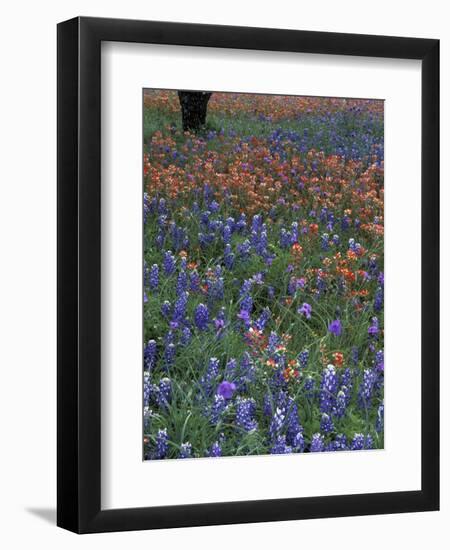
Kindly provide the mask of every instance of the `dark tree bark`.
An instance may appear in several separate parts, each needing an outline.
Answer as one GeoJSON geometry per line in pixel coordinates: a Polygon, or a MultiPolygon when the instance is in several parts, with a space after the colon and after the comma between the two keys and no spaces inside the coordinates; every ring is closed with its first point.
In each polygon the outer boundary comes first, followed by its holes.
{"type": "Polygon", "coordinates": [[[182,121],[183,130],[197,132],[201,127],[205,125],[206,120],[207,106],[209,100],[212,94],[209,92],[178,91],[178,95],[181,107],[182,121]]]}

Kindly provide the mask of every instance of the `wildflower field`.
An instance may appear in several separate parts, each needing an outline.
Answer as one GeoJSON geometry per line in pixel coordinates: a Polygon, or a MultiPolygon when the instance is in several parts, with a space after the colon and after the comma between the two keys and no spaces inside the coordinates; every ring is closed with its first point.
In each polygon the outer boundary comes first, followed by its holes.
{"type": "Polygon", "coordinates": [[[179,99],[175,91],[144,91],[144,414],[144,460],[356,450],[383,448],[384,398],[383,309],[384,296],[383,253],[383,200],[384,106],[382,101],[223,93],[214,92],[209,102],[205,127],[196,133],[182,131],[179,99]]]}

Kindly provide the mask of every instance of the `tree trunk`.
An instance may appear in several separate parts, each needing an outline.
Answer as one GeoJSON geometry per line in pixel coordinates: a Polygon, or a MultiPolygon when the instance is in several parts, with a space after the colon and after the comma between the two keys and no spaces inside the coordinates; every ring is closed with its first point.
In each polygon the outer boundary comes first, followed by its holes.
{"type": "Polygon", "coordinates": [[[209,92],[200,92],[178,91],[178,95],[181,107],[182,121],[183,130],[197,132],[201,127],[205,125],[206,120],[207,106],[209,100],[212,94],[209,92]]]}

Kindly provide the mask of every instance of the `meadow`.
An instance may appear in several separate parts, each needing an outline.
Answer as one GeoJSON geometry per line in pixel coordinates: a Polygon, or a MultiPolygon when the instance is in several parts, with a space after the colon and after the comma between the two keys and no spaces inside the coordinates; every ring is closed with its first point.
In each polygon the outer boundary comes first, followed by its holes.
{"type": "Polygon", "coordinates": [[[176,92],[147,90],[144,95],[144,265],[143,436],[145,460],[383,449],[384,413],[384,273],[383,258],[384,126],[383,101],[220,93],[211,95],[205,128],[195,134],[182,131],[180,109],[176,92]]]}

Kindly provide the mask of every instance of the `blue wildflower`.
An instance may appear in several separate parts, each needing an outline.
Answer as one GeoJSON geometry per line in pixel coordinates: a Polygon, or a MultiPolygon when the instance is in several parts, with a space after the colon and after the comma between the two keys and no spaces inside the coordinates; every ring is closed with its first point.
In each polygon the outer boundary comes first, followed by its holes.
{"type": "Polygon", "coordinates": [[[209,318],[209,312],[208,308],[205,304],[201,303],[195,308],[194,315],[194,321],[197,328],[202,331],[206,330],[208,328],[209,318]]]}

